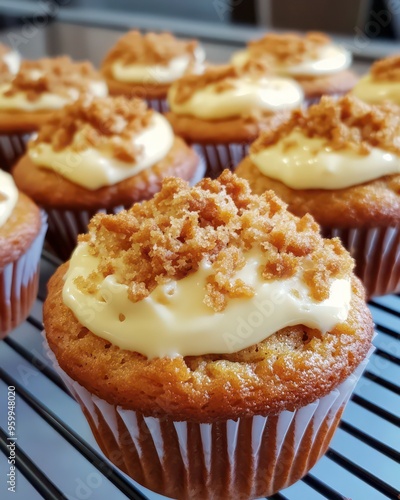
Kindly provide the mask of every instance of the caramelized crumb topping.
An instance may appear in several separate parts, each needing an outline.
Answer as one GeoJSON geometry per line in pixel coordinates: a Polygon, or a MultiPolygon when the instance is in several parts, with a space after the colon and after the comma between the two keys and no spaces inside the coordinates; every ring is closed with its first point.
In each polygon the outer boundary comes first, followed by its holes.
{"type": "Polygon", "coordinates": [[[79,62],[74,62],[67,56],[55,58],[46,58],[35,61],[23,61],[17,74],[13,80],[9,89],[4,92],[4,95],[11,97],[20,92],[26,93],[28,100],[34,101],[40,98],[42,93],[47,92],[66,97],[71,97],[71,88],[83,94],[90,91],[90,82],[101,80],[101,77],[89,61],[79,62]]]}
{"type": "Polygon", "coordinates": [[[304,35],[300,35],[296,33],[282,33],[284,34],[272,33],[268,34],[259,40],[249,42],[248,47],[250,57],[256,59],[269,58],[274,64],[289,65],[295,65],[305,60],[317,58],[319,50],[324,46],[331,43],[331,39],[323,33],[317,32],[309,32],[304,35]]]}
{"type": "Polygon", "coordinates": [[[250,78],[259,78],[265,76],[270,73],[270,68],[265,61],[258,61],[250,60],[240,68],[235,67],[231,65],[209,66],[202,75],[186,75],[173,83],[173,99],[178,104],[182,104],[188,100],[198,91],[209,85],[214,85],[215,92],[219,93],[230,89],[234,87],[234,81],[239,78],[246,76],[250,78]]]}
{"type": "Polygon", "coordinates": [[[105,151],[121,161],[130,162],[135,161],[141,152],[141,148],[133,143],[132,136],[141,132],[144,128],[148,127],[154,114],[153,110],[147,108],[147,104],[139,99],[127,99],[123,97],[110,97],[89,99],[82,97],[77,101],[54,113],[40,130],[37,137],[30,143],[29,147],[36,147],[42,143],[49,143],[56,152],[68,147],[75,151],[79,152],[90,147],[105,151]]]}
{"type": "Polygon", "coordinates": [[[102,66],[108,66],[117,60],[124,65],[128,65],[133,63],[142,64],[167,65],[174,58],[186,55],[194,62],[195,58],[195,50],[198,46],[198,42],[194,40],[185,41],[177,39],[170,33],[151,33],[143,34],[138,31],[130,31],[120,38],[116,44],[107,55],[102,66]]]}
{"type": "Polygon", "coordinates": [[[390,104],[372,105],[365,103],[353,96],[348,95],[337,100],[327,96],[322,97],[320,102],[306,109],[295,109],[286,121],[270,121],[264,131],[251,147],[251,152],[255,153],[285,138],[293,131],[299,131],[309,138],[318,137],[326,140],[326,145],[335,150],[349,149],[363,155],[368,155],[374,146],[400,155],[400,109],[390,104]]]}
{"type": "Polygon", "coordinates": [[[304,280],[308,285],[311,297],[318,301],[327,299],[333,278],[349,277],[354,263],[337,239],[323,240],[319,234],[319,227],[309,214],[300,219],[289,213],[284,203],[271,191],[261,196],[253,195],[246,181],[225,170],[217,180],[203,179],[194,188],[179,178],[169,178],[163,182],[161,191],[150,201],[146,201],[116,215],[97,214],[89,224],[89,233],[80,237],[81,242],[87,242],[91,254],[99,259],[99,267],[86,279],[81,277],[75,282],[84,293],[96,293],[98,284],[108,275],[115,274],[117,281],[128,286],[130,300],[134,303],[145,298],[160,284],[173,280],[179,280],[197,271],[203,261],[211,263],[211,273],[208,277],[204,302],[215,311],[222,311],[230,298],[254,296],[255,291],[241,280],[235,278],[235,274],[245,265],[247,252],[253,248],[258,249],[264,262],[260,270],[261,275],[266,281],[289,278],[304,269],[304,280]]]}
{"type": "Polygon", "coordinates": [[[380,60],[375,62],[371,67],[371,75],[374,80],[381,81],[395,81],[400,82],[400,55],[395,55],[380,60]]]}

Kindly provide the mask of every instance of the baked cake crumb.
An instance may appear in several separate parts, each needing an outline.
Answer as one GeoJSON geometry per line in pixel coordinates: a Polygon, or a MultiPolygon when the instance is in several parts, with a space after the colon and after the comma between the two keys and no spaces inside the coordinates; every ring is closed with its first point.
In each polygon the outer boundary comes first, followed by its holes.
{"type": "Polygon", "coordinates": [[[108,275],[115,274],[118,282],[128,286],[130,300],[135,303],[146,297],[160,284],[173,280],[179,280],[198,270],[202,262],[207,261],[211,264],[211,272],[208,277],[204,302],[216,312],[223,311],[230,298],[252,297],[255,292],[253,288],[234,276],[245,265],[247,252],[255,247],[265,256],[266,264],[259,272],[266,281],[289,278],[305,269],[304,279],[314,300],[321,301],[328,297],[332,280],[338,278],[349,278],[353,267],[353,260],[341,246],[338,239],[324,241],[319,234],[319,227],[309,214],[300,219],[286,211],[286,206],[271,190],[261,196],[253,195],[246,181],[225,170],[217,180],[205,178],[193,187],[181,179],[169,178],[164,181],[161,191],[150,201],[146,201],[116,215],[96,214],[89,225],[89,233],[80,237],[80,242],[87,242],[91,254],[99,259],[99,266],[87,279],[81,278],[77,280],[77,286],[86,293],[96,293],[98,284],[108,275]]]}
{"type": "MultiPolygon", "coordinates": [[[[359,154],[368,155],[374,146],[400,155],[400,108],[391,104],[371,105],[363,102],[354,96],[349,95],[337,100],[328,96],[323,96],[320,102],[306,109],[295,109],[285,121],[269,121],[260,136],[251,147],[251,153],[256,153],[286,137],[293,131],[299,131],[309,138],[316,137],[326,139],[326,145],[333,150],[351,150],[359,154]]],[[[293,146],[292,142],[285,147],[293,146]]]]}
{"type": "Polygon", "coordinates": [[[382,81],[391,81],[400,82],[400,55],[393,55],[395,56],[390,56],[375,62],[371,67],[370,72],[373,80],[382,81]]]}
{"type": "Polygon", "coordinates": [[[124,97],[114,97],[94,98],[90,99],[83,97],[75,102],[54,113],[39,131],[37,137],[29,143],[29,147],[34,148],[43,143],[50,144],[54,151],[58,152],[66,148],[79,152],[91,147],[104,151],[121,161],[134,162],[143,149],[133,143],[132,137],[148,127],[154,115],[154,111],[148,108],[146,103],[139,99],[128,99],[124,97]]]}

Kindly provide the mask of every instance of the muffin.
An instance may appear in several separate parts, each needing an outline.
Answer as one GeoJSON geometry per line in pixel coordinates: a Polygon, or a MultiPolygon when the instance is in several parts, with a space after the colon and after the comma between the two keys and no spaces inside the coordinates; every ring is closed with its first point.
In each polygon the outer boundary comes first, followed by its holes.
{"type": "Polygon", "coordinates": [[[18,72],[13,79],[0,84],[0,169],[9,170],[26,149],[26,143],[34,132],[46,121],[53,112],[76,100],[81,95],[105,96],[108,92],[105,83],[89,62],[74,62],[68,57],[60,57],[51,59],[42,59],[35,61],[23,61],[18,72]]]}
{"type": "Polygon", "coordinates": [[[27,152],[19,161],[13,170],[15,181],[19,188],[28,195],[47,212],[49,220],[47,238],[57,255],[63,259],[68,258],[76,243],[77,235],[85,231],[90,218],[98,211],[116,212],[138,201],[149,198],[160,189],[162,179],[168,176],[177,176],[189,180],[196,175],[201,166],[198,155],[180,138],[175,136],[168,122],[162,115],[148,108],[145,102],[138,99],[129,100],[123,97],[88,98],[83,97],[53,115],[39,131],[37,137],[29,142],[27,152]]]}
{"type": "Polygon", "coordinates": [[[309,32],[305,34],[288,33],[270,33],[258,40],[249,42],[246,49],[235,53],[231,60],[233,64],[240,67],[251,59],[258,60],[267,60],[277,74],[294,78],[302,86],[306,100],[310,103],[317,101],[323,95],[344,94],[353,88],[358,79],[354,72],[349,70],[352,60],[352,54],[343,47],[334,43],[327,35],[317,32],[309,32]]]}
{"type": "Polygon", "coordinates": [[[303,92],[295,80],[267,75],[268,67],[263,63],[250,62],[239,69],[231,65],[210,67],[201,75],[187,75],[173,84],[168,92],[168,100],[171,111],[166,114],[176,133],[195,146],[205,158],[207,163],[207,175],[214,179],[226,168],[234,168],[247,152],[249,144],[256,139],[259,133],[273,117],[278,121],[281,114],[302,104],[303,92]]]}
{"type": "Polygon", "coordinates": [[[400,106],[400,55],[395,55],[377,61],[371,66],[370,73],[361,78],[352,91],[352,94],[364,101],[371,104],[379,104],[387,101],[400,106]]]}
{"type": "Polygon", "coordinates": [[[149,106],[161,112],[166,110],[166,98],[169,87],[175,80],[188,73],[198,73],[202,71],[205,55],[203,50],[195,40],[179,40],[169,33],[152,33],[142,34],[138,31],[130,31],[120,38],[116,44],[106,56],[101,66],[101,70],[107,82],[111,95],[123,95],[129,97],[139,97],[147,100],[149,106]]]}
{"type": "Polygon", "coordinates": [[[164,180],[161,191],[153,198],[117,215],[97,214],[90,223],[88,235],[82,237],[69,262],[61,266],[49,282],[49,294],[44,306],[45,335],[58,371],[81,406],[106,457],[140,484],[168,497],[182,499],[248,499],[272,494],[301,478],[325,452],[347,400],[366,363],[374,330],[361,283],[352,273],[353,261],[337,239],[323,240],[311,215],[299,219],[286,211],[284,203],[271,192],[258,196],[251,194],[247,183],[226,170],[217,180],[204,179],[193,188],[178,178],[164,180]]]}
{"type": "Polygon", "coordinates": [[[287,203],[290,211],[299,216],[310,213],[321,226],[323,235],[327,237],[338,236],[356,261],[356,272],[364,283],[369,297],[399,291],[400,287],[400,177],[400,109],[392,105],[369,105],[349,95],[337,101],[325,96],[320,102],[306,110],[295,110],[288,120],[265,131],[252,146],[248,157],[241,162],[236,171],[237,175],[248,180],[253,191],[259,194],[272,189],[287,203]]]}
{"type": "Polygon", "coordinates": [[[1,79],[4,80],[4,74],[14,76],[18,71],[20,66],[21,60],[20,54],[7,45],[0,43],[0,69],[1,79]]]}
{"type": "Polygon", "coordinates": [[[0,170],[0,338],[4,337],[9,332],[25,320],[36,298],[37,293],[39,273],[38,266],[46,228],[46,219],[37,206],[26,196],[19,192],[10,174],[0,170]]]}

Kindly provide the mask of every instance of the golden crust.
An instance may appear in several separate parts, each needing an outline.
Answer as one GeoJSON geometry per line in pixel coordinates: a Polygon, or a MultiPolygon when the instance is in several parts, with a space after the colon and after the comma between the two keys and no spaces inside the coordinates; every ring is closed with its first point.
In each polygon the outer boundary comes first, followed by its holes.
{"type": "Polygon", "coordinates": [[[338,190],[325,190],[321,189],[297,190],[292,189],[281,182],[263,175],[253,163],[248,156],[238,166],[235,173],[248,181],[253,192],[259,194],[272,189],[276,194],[288,204],[288,209],[297,216],[302,216],[307,213],[311,214],[320,225],[328,227],[361,227],[394,226],[400,224],[400,175],[387,176],[360,185],[338,190]]]}
{"type": "Polygon", "coordinates": [[[154,82],[147,82],[144,84],[132,84],[118,81],[113,79],[107,72],[103,72],[109,91],[110,96],[124,96],[128,98],[132,98],[135,97],[143,99],[162,99],[166,98],[170,84],[154,84],[154,82]]]}
{"type": "Polygon", "coordinates": [[[137,353],[121,349],[96,336],[81,326],[72,313],[64,304],[62,298],[63,277],[68,267],[68,263],[60,267],[49,283],[49,294],[44,306],[44,323],[48,343],[62,369],[85,388],[110,403],[156,417],[168,416],[175,420],[184,420],[196,422],[209,422],[255,415],[275,415],[286,409],[292,411],[326,395],[350,375],[366,355],[370,347],[373,333],[373,325],[370,313],[364,301],[364,291],[358,279],[354,278],[352,283],[353,293],[350,313],[346,322],[338,325],[329,333],[323,334],[300,325],[283,329],[256,345],[231,355],[211,355],[191,357],[161,358],[149,360],[137,353]]]}
{"type": "Polygon", "coordinates": [[[112,186],[108,186],[92,191],[73,183],[51,170],[39,167],[32,162],[27,154],[22,157],[13,170],[13,176],[18,187],[44,208],[81,209],[86,210],[104,208],[109,208],[120,205],[127,206],[137,201],[150,198],[160,189],[162,180],[166,177],[177,175],[176,176],[189,180],[193,177],[198,167],[199,161],[198,157],[194,151],[186,145],[182,139],[176,137],[173,145],[166,157],[150,168],[143,171],[132,177],[112,186]]]}
{"type": "Polygon", "coordinates": [[[37,111],[33,112],[12,110],[8,111],[0,110],[0,133],[7,133],[11,134],[16,133],[27,133],[37,131],[52,115],[54,111],[37,111]]]}
{"type": "Polygon", "coordinates": [[[38,234],[41,226],[41,220],[39,208],[26,196],[22,193],[19,193],[19,197],[16,205],[9,219],[0,228],[0,271],[6,265],[17,260],[20,256],[26,252],[38,234]]]}

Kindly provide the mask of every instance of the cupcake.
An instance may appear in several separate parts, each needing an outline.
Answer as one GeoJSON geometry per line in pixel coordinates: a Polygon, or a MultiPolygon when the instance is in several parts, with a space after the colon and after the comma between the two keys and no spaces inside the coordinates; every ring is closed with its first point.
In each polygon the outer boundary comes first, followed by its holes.
{"type": "Polygon", "coordinates": [[[195,40],[179,40],[169,33],[152,33],[142,34],[138,31],[130,31],[120,38],[116,44],[106,56],[101,66],[101,70],[107,82],[111,95],[123,95],[129,97],[139,97],[148,101],[149,106],[161,112],[166,110],[166,98],[169,87],[175,80],[188,73],[198,73],[202,71],[205,55],[203,50],[195,40]]]}
{"type": "Polygon", "coordinates": [[[350,95],[337,100],[324,96],[320,102],[306,110],[295,110],[288,120],[266,130],[252,146],[248,157],[241,162],[236,171],[237,175],[248,180],[253,191],[259,194],[272,189],[287,203],[290,211],[299,216],[310,213],[321,226],[324,237],[338,236],[356,261],[356,272],[364,283],[369,297],[400,291],[400,109],[392,105],[369,105],[350,95]]]}
{"type": "Polygon", "coordinates": [[[78,99],[79,96],[84,94],[102,96],[108,95],[107,86],[89,62],[74,62],[68,57],[59,57],[51,59],[43,59],[36,61],[23,61],[17,74],[13,79],[0,84],[0,169],[9,170],[26,149],[26,143],[34,132],[48,119],[51,113],[78,99]]]}
{"type": "Polygon", "coordinates": [[[46,228],[46,221],[44,215],[40,213],[39,208],[26,196],[19,192],[10,174],[0,170],[0,338],[4,337],[9,332],[25,320],[37,296],[39,272],[38,266],[46,228]]]}
{"type": "Polygon", "coordinates": [[[251,62],[238,69],[231,65],[210,67],[201,75],[187,75],[173,84],[168,92],[168,101],[171,111],[166,114],[176,133],[195,146],[205,158],[207,163],[207,175],[213,178],[217,177],[225,168],[233,168],[246,154],[250,143],[256,139],[259,133],[274,116],[277,121],[281,113],[299,106],[303,99],[303,92],[295,80],[273,76],[266,76],[268,68],[265,64],[251,62]]]}
{"type": "Polygon", "coordinates": [[[21,58],[19,53],[8,46],[0,43],[0,68],[1,80],[4,81],[4,76],[7,75],[14,76],[18,72],[21,62],[21,58]]]}
{"type": "Polygon", "coordinates": [[[49,294],[44,306],[45,335],[58,371],[83,410],[103,452],[120,469],[147,488],[174,499],[247,499],[270,495],[296,481],[310,469],[327,448],[350,393],[365,366],[374,330],[361,283],[352,273],[353,261],[337,239],[325,240],[318,234],[318,227],[309,214],[300,219],[286,211],[284,203],[270,191],[261,196],[251,194],[247,183],[226,170],[217,180],[205,179],[192,188],[176,177],[165,180],[161,190],[154,198],[116,215],[97,214],[90,223],[88,235],[82,237],[69,262],[61,266],[49,282],[49,294]]]}
{"type": "Polygon", "coordinates": [[[247,48],[234,54],[231,62],[236,66],[241,66],[251,60],[266,60],[273,68],[276,73],[280,75],[295,78],[302,87],[306,98],[309,103],[317,101],[323,95],[344,94],[354,87],[358,78],[349,68],[352,61],[351,53],[343,47],[334,43],[327,35],[317,32],[310,32],[303,35],[294,33],[270,33],[258,40],[249,42],[247,48]]]}
{"type": "Polygon", "coordinates": [[[90,218],[98,211],[116,212],[138,201],[149,198],[160,189],[162,179],[168,176],[177,176],[189,180],[196,174],[200,166],[199,157],[182,139],[174,136],[171,126],[163,116],[147,107],[146,103],[138,99],[130,100],[122,97],[89,98],[83,97],[54,114],[39,131],[37,137],[29,142],[28,150],[13,169],[13,174],[18,187],[48,212],[49,226],[47,238],[57,255],[63,259],[68,258],[76,243],[77,235],[85,231],[90,218]]]}
{"type": "Polygon", "coordinates": [[[364,101],[371,104],[379,104],[387,101],[400,106],[400,55],[395,55],[377,61],[371,66],[370,73],[361,78],[352,91],[352,94],[364,101]]]}

